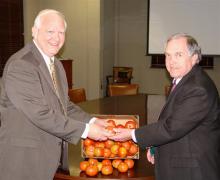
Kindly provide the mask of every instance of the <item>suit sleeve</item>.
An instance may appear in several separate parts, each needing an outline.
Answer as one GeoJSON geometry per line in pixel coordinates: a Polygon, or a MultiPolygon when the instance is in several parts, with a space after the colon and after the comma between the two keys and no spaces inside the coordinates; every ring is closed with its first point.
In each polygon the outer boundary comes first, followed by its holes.
{"type": "Polygon", "coordinates": [[[135,130],[135,134],[138,144],[143,148],[151,146],[157,146],[172,142],[181,138],[197,127],[201,123],[202,123],[206,116],[210,110],[211,106],[211,101],[208,97],[208,93],[204,88],[195,86],[190,88],[184,93],[182,92],[177,95],[169,102],[161,113],[158,122],[145,126],[135,130]]]}
{"type": "MultiPolygon", "coordinates": [[[[48,99],[53,98],[53,95],[44,92],[44,89],[42,88],[42,84],[45,79],[40,78],[39,71],[37,67],[23,60],[18,60],[13,62],[9,65],[6,77],[6,82],[5,86],[8,97],[15,107],[22,113],[26,116],[29,121],[42,130],[53,135],[61,138],[67,141],[72,143],[76,143],[80,138],[86,126],[85,122],[79,121],[75,116],[69,117],[65,117],[61,111],[57,110],[53,105],[52,100],[49,104],[48,99]]],[[[78,116],[82,119],[89,119],[88,114],[79,109],[75,108],[75,112],[77,111],[78,116]]]]}

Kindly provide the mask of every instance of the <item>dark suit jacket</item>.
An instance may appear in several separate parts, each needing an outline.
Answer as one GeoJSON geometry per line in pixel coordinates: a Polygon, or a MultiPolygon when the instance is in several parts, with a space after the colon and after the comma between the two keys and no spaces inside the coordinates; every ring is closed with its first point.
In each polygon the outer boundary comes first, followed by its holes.
{"type": "Polygon", "coordinates": [[[68,87],[65,72],[61,63],[57,59],[55,62],[60,85],[60,95],[66,110],[68,117],[64,116],[58,97],[56,95],[52,80],[45,62],[35,45],[32,43],[26,46],[10,58],[4,70],[3,76],[2,89],[0,101],[1,124],[0,131],[0,180],[10,180],[14,179],[19,180],[52,180],[59,163],[61,140],[62,139],[71,143],[76,143],[80,138],[85,128],[85,123],[91,119],[90,115],[84,112],[77,106],[70,102],[68,98],[68,87]]]}
{"type": "Polygon", "coordinates": [[[215,85],[205,72],[196,64],[191,71],[186,75],[182,79],[169,96],[165,105],[161,112],[158,122],[141,128],[136,130],[135,133],[139,146],[140,145],[144,148],[151,146],[156,146],[155,163],[155,172],[157,180],[220,180],[220,121],[219,112],[220,108],[219,103],[219,96],[215,85]]]}

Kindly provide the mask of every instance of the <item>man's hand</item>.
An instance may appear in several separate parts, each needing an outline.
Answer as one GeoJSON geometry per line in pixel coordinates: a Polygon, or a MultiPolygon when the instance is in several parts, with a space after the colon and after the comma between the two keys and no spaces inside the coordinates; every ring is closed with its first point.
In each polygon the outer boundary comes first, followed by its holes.
{"type": "Polygon", "coordinates": [[[111,139],[117,141],[126,141],[132,139],[132,137],[131,133],[132,129],[120,128],[114,128],[115,134],[114,134],[110,136],[109,135],[109,139],[111,139]]]}
{"type": "Polygon", "coordinates": [[[95,118],[95,121],[93,123],[100,126],[105,128],[106,127],[108,126],[107,120],[103,119],[101,119],[95,118]]]}
{"type": "Polygon", "coordinates": [[[154,159],[154,155],[151,154],[150,149],[151,148],[147,148],[146,157],[147,155],[147,160],[152,164],[156,163],[155,162],[154,159]]]}
{"type": "Polygon", "coordinates": [[[108,137],[112,135],[112,134],[108,132],[105,128],[105,127],[102,126],[96,123],[91,123],[90,125],[89,123],[89,128],[88,137],[94,140],[103,141],[108,139],[108,137]]]}

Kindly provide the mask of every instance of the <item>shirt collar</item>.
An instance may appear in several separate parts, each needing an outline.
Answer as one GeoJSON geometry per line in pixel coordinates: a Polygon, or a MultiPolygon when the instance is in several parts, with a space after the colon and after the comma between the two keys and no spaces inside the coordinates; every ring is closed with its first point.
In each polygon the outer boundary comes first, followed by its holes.
{"type": "Polygon", "coordinates": [[[46,64],[50,64],[50,60],[51,58],[54,62],[54,56],[52,57],[47,56],[40,48],[34,40],[33,41],[34,43],[37,48],[42,56],[43,56],[44,61],[45,59],[46,64]]]}

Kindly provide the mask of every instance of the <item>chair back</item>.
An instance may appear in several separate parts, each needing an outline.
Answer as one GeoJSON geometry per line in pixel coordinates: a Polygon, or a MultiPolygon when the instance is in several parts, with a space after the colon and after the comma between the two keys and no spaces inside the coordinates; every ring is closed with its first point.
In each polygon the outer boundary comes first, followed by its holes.
{"type": "Polygon", "coordinates": [[[68,92],[70,100],[71,101],[75,103],[79,103],[85,101],[86,101],[86,96],[85,89],[83,88],[80,88],[76,89],[69,89],[69,94],[68,92]]]}
{"type": "Polygon", "coordinates": [[[113,67],[113,83],[131,83],[133,68],[131,67],[115,67],[117,66],[113,67]]]}
{"type": "Polygon", "coordinates": [[[133,95],[138,94],[138,90],[139,86],[138,84],[110,84],[108,87],[108,92],[109,96],[116,96],[129,95],[133,95]]]}

